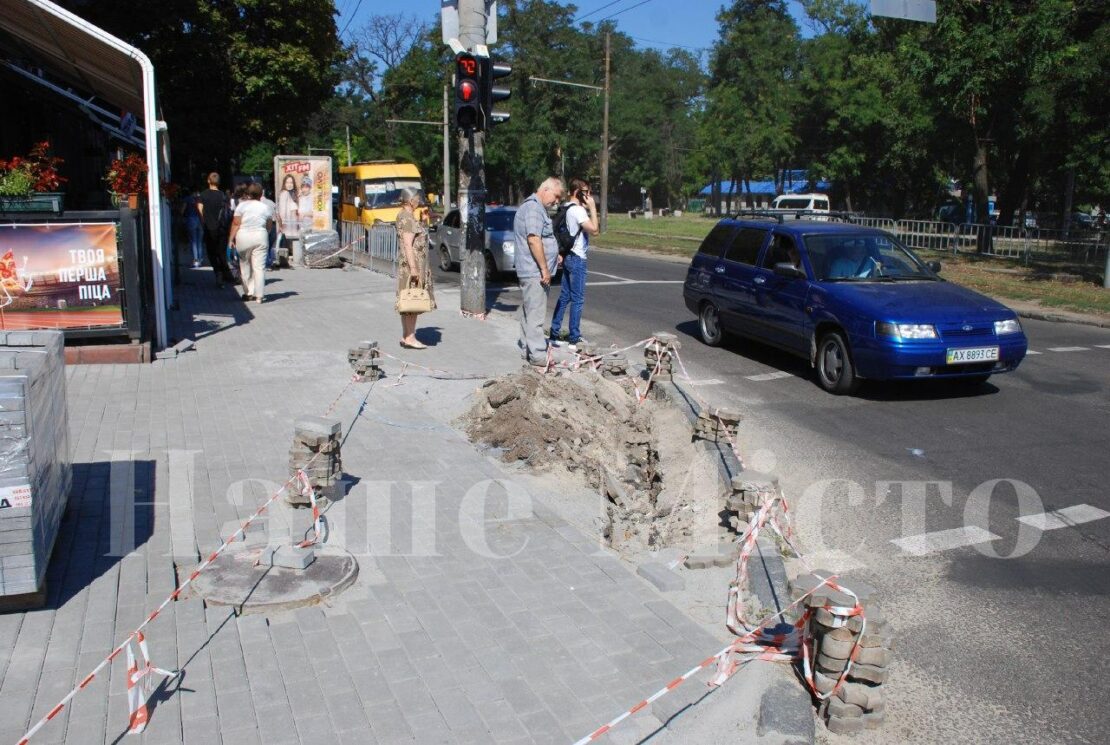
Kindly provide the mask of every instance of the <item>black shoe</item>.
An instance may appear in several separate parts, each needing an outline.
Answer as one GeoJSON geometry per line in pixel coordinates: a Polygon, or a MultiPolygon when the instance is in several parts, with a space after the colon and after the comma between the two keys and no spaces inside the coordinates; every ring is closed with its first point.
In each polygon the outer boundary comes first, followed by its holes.
{"type": "Polygon", "coordinates": [[[244,293],[242,294],[241,295],[241,299],[245,301],[248,301],[254,298],[252,297],[254,296],[244,293]]]}

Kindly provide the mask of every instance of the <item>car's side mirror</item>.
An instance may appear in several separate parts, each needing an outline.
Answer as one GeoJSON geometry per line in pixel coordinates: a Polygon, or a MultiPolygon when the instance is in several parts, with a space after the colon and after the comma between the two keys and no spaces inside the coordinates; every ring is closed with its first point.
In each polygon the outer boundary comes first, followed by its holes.
{"type": "Polygon", "coordinates": [[[926,264],[928,269],[934,273],[939,273],[942,268],[942,264],[938,261],[931,261],[926,264]]]}
{"type": "Polygon", "coordinates": [[[791,279],[800,279],[806,276],[803,270],[798,268],[789,262],[780,262],[773,265],[773,271],[775,275],[791,279]]]}
{"type": "Polygon", "coordinates": [[[357,211],[360,215],[363,208],[362,205],[362,201],[360,197],[356,196],[354,199],[354,205],[357,211]]]}

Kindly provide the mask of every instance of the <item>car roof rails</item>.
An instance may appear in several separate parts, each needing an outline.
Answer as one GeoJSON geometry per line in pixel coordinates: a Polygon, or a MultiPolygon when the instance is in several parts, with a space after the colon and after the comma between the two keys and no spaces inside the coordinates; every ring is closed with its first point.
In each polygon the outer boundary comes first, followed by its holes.
{"type": "Polygon", "coordinates": [[[758,219],[773,220],[781,224],[784,220],[782,214],[765,210],[747,209],[749,210],[741,210],[731,215],[731,219],[758,219]]]}

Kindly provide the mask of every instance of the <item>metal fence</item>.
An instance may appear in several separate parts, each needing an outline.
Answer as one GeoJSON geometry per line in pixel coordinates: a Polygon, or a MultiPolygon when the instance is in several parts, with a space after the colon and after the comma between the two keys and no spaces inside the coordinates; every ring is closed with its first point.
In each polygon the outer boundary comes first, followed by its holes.
{"type": "Polygon", "coordinates": [[[1105,263],[1110,242],[1110,232],[1098,231],[1048,229],[972,224],[959,225],[931,220],[897,220],[860,216],[854,216],[849,219],[854,224],[888,230],[911,249],[943,251],[953,253],[970,253],[1022,260],[1026,264],[1033,262],[1064,264],[1101,268],[1105,263]]]}
{"type": "Polygon", "coordinates": [[[394,223],[376,222],[368,228],[364,223],[353,221],[340,221],[341,245],[351,247],[352,262],[377,272],[395,276],[398,256],[398,245],[396,229],[394,223]]]}

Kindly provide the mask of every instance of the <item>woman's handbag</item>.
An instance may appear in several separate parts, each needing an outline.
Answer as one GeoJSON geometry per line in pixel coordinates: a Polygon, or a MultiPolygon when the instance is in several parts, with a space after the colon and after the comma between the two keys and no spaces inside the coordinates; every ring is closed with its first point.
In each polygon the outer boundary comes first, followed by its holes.
{"type": "Polygon", "coordinates": [[[430,294],[427,289],[420,287],[410,287],[400,291],[396,303],[396,310],[400,313],[413,313],[417,314],[430,312],[432,309],[432,299],[430,294]]]}

